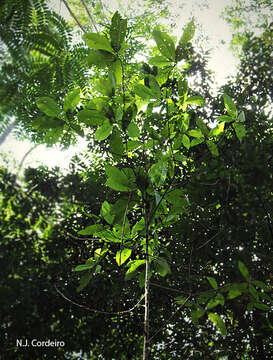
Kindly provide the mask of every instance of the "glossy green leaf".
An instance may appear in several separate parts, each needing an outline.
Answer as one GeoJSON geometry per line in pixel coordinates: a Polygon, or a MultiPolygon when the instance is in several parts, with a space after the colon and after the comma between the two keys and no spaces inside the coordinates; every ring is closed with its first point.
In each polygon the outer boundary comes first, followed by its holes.
{"type": "Polygon", "coordinates": [[[79,121],[84,123],[89,126],[97,126],[102,124],[107,118],[101,113],[95,110],[94,110],[85,109],[78,112],[77,115],[79,121]]]}
{"type": "Polygon", "coordinates": [[[61,110],[56,102],[56,101],[49,97],[40,97],[36,99],[36,103],[39,109],[45,114],[51,117],[58,117],[61,111],[61,110]]]}
{"type": "Polygon", "coordinates": [[[131,186],[127,177],[122,171],[115,167],[110,166],[106,166],[106,173],[108,177],[106,184],[106,185],[115,190],[118,191],[126,192],[132,190],[132,186],[131,186]]]}
{"type": "Polygon", "coordinates": [[[230,116],[226,115],[220,115],[222,116],[218,116],[217,119],[218,122],[224,122],[229,123],[234,121],[234,118],[230,116]]]}
{"type": "Polygon", "coordinates": [[[183,134],[182,139],[182,144],[183,144],[185,148],[190,149],[191,144],[190,141],[189,137],[185,134],[183,134]]]}
{"type": "Polygon", "coordinates": [[[232,125],[235,131],[236,135],[240,142],[241,142],[241,141],[246,135],[246,131],[245,126],[241,123],[236,123],[235,121],[232,125]]]}
{"type": "Polygon", "coordinates": [[[179,41],[179,46],[183,47],[184,48],[187,43],[194,37],[195,30],[196,28],[195,23],[193,18],[186,26],[185,30],[184,30],[182,35],[179,41]]]}
{"type": "Polygon", "coordinates": [[[241,273],[247,281],[248,279],[249,281],[249,272],[247,268],[243,262],[239,260],[238,263],[238,267],[241,273]]]}
{"type": "Polygon", "coordinates": [[[219,154],[217,146],[213,141],[209,140],[207,141],[206,142],[206,143],[210,151],[213,156],[219,156],[219,154]]]}
{"type": "Polygon", "coordinates": [[[92,278],[92,274],[93,273],[90,272],[86,273],[81,277],[79,286],[77,287],[76,291],[79,292],[83,290],[89,283],[92,278]]]}
{"type": "Polygon", "coordinates": [[[81,265],[76,266],[74,270],[77,272],[82,271],[89,270],[93,268],[96,264],[97,263],[93,261],[89,261],[88,263],[81,265]]]}
{"type": "Polygon", "coordinates": [[[203,135],[200,129],[193,129],[189,131],[188,130],[188,134],[193,137],[198,138],[203,138],[203,135]]]}
{"type": "Polygon", "coordinates": [[[224,104],[226,109],[228,113],[231,117],[236,118],[237,116],[237,111],[235,103],[233,101],[229,95],[225,94],[223,94],[224,104]]]}
{"type": "Polygon", "coordinates": [[[121,238],[118,236],[112,231],[108,229],[107,229],[105,230],[104,230],[95,234],[95,236],[107,242],[119,243],[121,242],[121,238]]]}
{"type": "Polygon", "coordinates": [[[190,314],[192,320],[195,325],[199,324],[198,323],[198,321],[205,313],[204,309],[199,306],[196,310],[192,310],[190,314]]]}
{"type": "Polygon", "coordinates": [[[119,85],[122,81],[122,68],[120,60],[116,60],[118,61],[113,62],[110,67],[111,71],[112,71],[114,76],[115,76],[116,85],[119,85]]]}
{"type": "Polygon", "coordinates": [[[134,90],[135,94],[142,98],[142,99],[147,100],[154,98],[156,98],[155,97],[151,89],[146,86],[142,84],[136,84],[134,88],[134,90]]]}
{"type": "Polygon", "coordinates": [[[129,268],[126,273],[125,278],[127,280],[129,279],[130,275],[136,271],[140,266],[144,265],[146,261],[144,260],[133,260],[131,261],[126,265],[130,267],[129,268]]]}
{"type": "Polygon", "coordinates": [[[216,136],[220,135],[224,130],[225,124],[225,122],[222,122],[215,127],[210,130],[208,135],[209,137],[216,136]]]}
{"type": "Polygon", "coordinates": [[[141,142],[137,140],[129,140],[127,144],[128,150],[129,151],[133,151],[142,146],[142,142],[141,142]]]}
{"type": "Polygon", "coordinates": [[[149,64],[152,65],[159,67],[161,67],[168,66],[172,64],[171,61],[166,58],[167,57],[156,55],[158,56],[155,56],[149,59],[149,64]]]}
{"type": "Polygon", "coordinates": [[[162,55],[169,59],[174,61],[175,59],[175,45],[172,39],[167,33],[159,31],[160,30],[154,30],[152,34],[154,39],[156,43],[158,48],[162,55]]]}
{"type": "Polygon", "coordinates": [[[107,120],[105,120],[102,126],[97,129],[94,136],[95,140],[99,141],[106,140],[104,139],[108,138],[112,131],[113,127],[113,125],[109,122],[108,118],[107,120]]]}
{"type": "Polygon", "coordinates": [[[258,302],[260,303],[256,302],[252,304],[254,305],[253,306],[258,309],[265,311],[270,311],[271,309],[271,307],[265,304],[258,302]]]}
{"type": "Polygon", "coordinates": [[[199,117],[196,117],[195,121],[197,126],[198,126],[198,127],[202,132],[203,135],[206,136],[208,135],[209,131],[207,126],[203,120],[199,117]]]}
{"type": "Polygon", "coordinates": [[[171,273],[171,270],[169,265],[165,258],[159,257],[154,260],[155,266],[157,272],[160,276],[165,277],[166,275],[171,273]]]}
{"type": "Polygon", "coordinates": [[[116,261],[119,266],[121,265],[131,256],[132,250],[127,248],[125,248],[121,251],[118,251],[116,254],[116,261]]]}
{"type": "MultiPolygon", "coordinates": [[[[105,220],[108,224],[112,224],[114,219],[114,214],[113,216],[112,211],[113,205],[108,202],[105,200],[102,205],[101,207],[100,214],[105,220]]],[[[99,228],[96,232],[97,233],[101,231],[99,228]]]]}
{"type": "Polygon", "coordinates": [[[89,66],[93,66],[93,65],[97,66],[101,68],[105,68],[105,67],[110,65],[116,60],[116,56],[113,54],[107,51],[103,50],[90,50],[89,54],[87,58],[87,62],[89,66]]]}
{"type": "Polygon", "coordinates": [[[126,35],[127,25],[127,20],[122,18],[118,11],[116,11],[111,20],[110,32],[111,44],[112,48],[116,51],[119,51],[126,35]]]}
{"type": "Polygon", "coordinates": [[[105,50],[111,53],[114,53],[114,51],[109,40],[104,36],[96,33],[87,33],[83,35],[83,39],[87,46],[93,49],[104,50],[105,50]]]}
{"type": "Polygon", "coordinates": [[[224,337],[226,334],[226,327],[224,322],[220,316],[218,314],[214,313],[210,313],[209,312],[208,317],[216,326],[216,327],[221,333],[224,337]]]}
{"type": "Polygon", "coordinates": [[[245,122],[245,115],[244,111],[241,111],[236,120],[236,122],[245,122]]]}
{"type": "Polygon", "coordinates": [[[130,138],[135,138],[139,137],[140,133],[140,131],[138,127],[135,122],[131,121],[127,129],[127,132],[130,138]]]}
{"type": "Polygon", "coordinates": [[[216,278],[211,277],[207,277],[208,282],[209,282],[213,289],[217,289],[218,287],[218,285],[215,279],[216,278]]]}
{"type": "Polygon", "coordinates": [[[80,101],[80,90],[79,88],[75,88],[66,95],[64,99],[64,103],[63,107],[64,111],[70,110],[72,111],[76,108],[80,101]]]}
{"type": "Polygon", "coordinates": [[[112,80],[109,76],[107,79],[101,79],[96,82],[96,87],[95,85],[96,90],[100,92],[102,94],[106,96],[111,97],[114,93],[115,84],[113,82],[113,78],[112,80]]]}
{"type": "Polygon", "coordinates": [[[159,160],[158,162],[152,165],[148,172],[150,178],[152,183],[154,183],[155,186],[161,186],[165,181],[167,176],[168,166],[168,162],[163,160],[159,160]]]}
{"type": "Polygon", "coordinates": [[[204,99],[200,96],[192,96],[188,98],[187,99],[186,103],[192,105],[190,104],[194,104],[202,107],[203,106],[205,105],[204,99]]]}
{"type": "Polygon", "coordinates": [[[221,294],[217,294],[216,296],[209,300],[208,304],[207,305],[207,309],[209,310],[219,305],[224,305],[225,299],[224,301],[224,296],[221,294]]]}
{"type": "Polygon", "coordinates": [[[242,293],[239,289],[233,288],[231,288],[228,293],[228,299],[233,299],[241,295],[242,293]]]}
{"type": "Polygon", "coordinates": [[[122,155],[124,150],[123,141],[121,136],[121,132],[116,128],[114,128],[112,134],[110,138],[110,147],[109,149],[112,154],[117,155],[122,155]]]}
{"type": "Polygon", "coordinates": [[[101,224],[96,224],[88,226],[85,229],[78,231],[78,234],[81,235],[93,235],[95,232],[100,231],[104,228],[103,227],[101,224]]]}

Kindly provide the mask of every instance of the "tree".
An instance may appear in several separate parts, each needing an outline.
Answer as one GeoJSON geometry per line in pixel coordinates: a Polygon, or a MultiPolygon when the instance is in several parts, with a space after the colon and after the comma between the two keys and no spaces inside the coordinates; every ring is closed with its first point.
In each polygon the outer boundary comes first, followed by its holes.
{"type": "MultiPolygon", "coordinates": [[[[110,327],[104,340],[113,344],[111,336],[118,340],[120,332],[130,343],[136,335],[136,351],[128,356],[129,349],[110,348],[110,354],[97,344],[93,351],[100,355],[128,358],[139,353],[143,339],[143,359],[148,359],[150,350],[154,358],[177,358],[177,355],[217,357],[219,352],[228,356],[232,346],[227,335],[227,350],[212,326],[222,334],[241,334],[241,328],[237,330],[237,324],[242,323],[247,310],[253,316],[254,330],[245,329],[236,346],[240,351],[239,356],[247,356],[249,349],[264,357],[270,344],[266,336],[254,346],[251,341],[244,344],[245,338],[261,331],[270,332],[270,277],[265,276],[268,270],[261,261],[254,257],[267,256],[258,239],[264,239],[264,246],[269,246],[271,239],[269,217],[261,206],[254,212],[256,202],[247,201],[253,189],[248,182],[248,171],[254,168],[250,160],[254,153],[247,151],[247,162],[243,150],[253,146],[249,132],[253,128],[249,118],[245,116],[244,102],[233,102],[229,87],[218,102],[208,98],[210,107],[204,108],[206,89],[189,87],[188,78],[193,70],[194,51],[190,42],[194,34],[194,20],[187,25],[177,45],[167,33],[157,29],[152,32],[156,46],[145,63],[139,64],[126,53],[127,22],[116,12],[112,18],[111,24],[104,34],[88,33],[82,36],[89,48],[88,63],[99,78],[87,93],[83,93],[78,86],[60,96],[39,96],[36,101],[37,126],[45,121],[56,124],[64,132],[84,130],[92,148],[104,161],[95,171],[101,170],[107,190],[103,190],[104,199],[99,204],[99,208],[90,208],[88,215],[91,221],[80,228],[77,236],[95,239],[97,246],[87,246],[89,254],[85,262],[75,267],[75,273],[83,273],[77,291],[95,287],[94,275],[99,274],[110,282],[118,297],[107,297],[103,303],[107,309],[100,310],[112,315],[112,324],[121,324],[116,330],[110,327]],[[133,310],[145,300],[144,330],[130,325],[120,318],[125,313],[135,317],[133,310]],[[178,331],[174,334],[174,319],[181,310],[185,316],[178,321],[183,334],[188,327],[188,337],[181,338],[178,331]],[[120,293],[120,284],[125,271],[119,271],[126,266],[125,280],[131,285],[124,286],[124,294],[120,293]],[[124,299],[129,294],[136,297],[134,304],[128,308],[124,299]],[[178,297],[163,293],[166,289],[177,293],[178,297]],[[153,324],[149,318],[150,312],[157,315],[153,324]],[[200,329],[201,339],[196,339],[196,327],[200,329]],[[207,349],[209,343],[215,352],[211,356],[207,349]],[[245,232],[251,226],[251,242],[245,232]],[[166,303],[178,307],[168,310],[166,303]],[[265,326],[264,312],[269,322],[265,326]],[[212,119],[208,114],[214,110],[212,119]],[[244,203],[244,212],[239,209],[244,203]],[[229,229],[224,238],[223,231],[229,229]],[[229,248],[224,247],[228,240],[229,248]],[[263,226],[257,228],[259,221],[263,226]],[[247,254],[241,254],[242,248],[247,254]],[[177,343],[183,346],[179,350],[177,343]]],[[[255,157],[255,163],[267,155],[272,141],[266,128],[256,140],[262,142],[255,157]]],[[[271,177],[264,176],[262,187],[256,186],[257,197],[268,198],[266,189],[271,177]]],[[[64,289],[57,288],[59,294],[67,299],[64,289]]],[[[72,222],[74,232],[79,224],[72,222]]]]}

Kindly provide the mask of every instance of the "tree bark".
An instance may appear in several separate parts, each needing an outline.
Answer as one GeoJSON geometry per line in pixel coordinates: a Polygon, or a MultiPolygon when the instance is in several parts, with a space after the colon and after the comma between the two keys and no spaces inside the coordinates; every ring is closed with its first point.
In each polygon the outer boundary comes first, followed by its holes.
{"type": "Polygon", "coordinates": [[[145,210],[145,241],[146,261],[145,282],[145,305],[144,326],[144,334],[143,355],[143,360],[148,360],[149,358],[149,289],[150,285],[149,274],[150,270],[149,255],[149,206],[147,202],[146,201],[145,210]]]}
{"type": "Polygon", "coordinates": [[[2,145],[6,140],[9,135],[12,131],[15,126],[15,121],[11,123],[10,123],[6,129],[5,130],[0,137],[0,145],[2,145]]]}

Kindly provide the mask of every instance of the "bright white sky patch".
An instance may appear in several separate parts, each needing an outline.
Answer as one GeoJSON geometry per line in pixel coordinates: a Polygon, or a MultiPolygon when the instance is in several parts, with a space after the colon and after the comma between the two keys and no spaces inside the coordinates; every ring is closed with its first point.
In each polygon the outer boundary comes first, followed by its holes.
{"type": "MultiPolygon", "coordinates": [[[[177,25],[175,31],[175,35],[179,37],[185,24],[194,16],[199,26],[196,35],[203,34],[207,37],[202,45],[203,49],[212,49],[209,63],[209,67],[215,74],[216,86],[224,85],[226,77],[236,73],[236,67],[239,61],[234,57],[229,49],[229,45],[231,38],[230,28],[224,20],[219,17],[223,9],[231,2],[228,0],[208,0],[209,7],[200,9],[197,5],[195,1],[185,1],[184,9],[179,8],[180,0],[173,0],[173,11],[179,12],[176,17],[177,19],[177,25]]],[[[27,157],[23,167],[31,166],[35,167],[44,164],[50,167],[58,166],[63,169],[67,169],[72,156],[80,151],[86,149],[86,142],[79,137],[77,146],[65,151],[61,151],[54,148],[48,148],[44,145],[39,146],[27,157]]],[[[6,141],[0,148],[0,152],[10,152],[19,164],[24,155],[33,145],[28,141],[18,141],[11,134],[6,141]]],[[[52,0],[54,10],[65,16],[64,3],[60,4],[60,0],[52,0]]],[[[118,8],[118,1],[112,0],[110,1],[113,12],[118,8]]],[[[126,4],[126,0],[119,1],[126,4]]],[[[0,164],[2,163],[0,157],[0,164]]]]}

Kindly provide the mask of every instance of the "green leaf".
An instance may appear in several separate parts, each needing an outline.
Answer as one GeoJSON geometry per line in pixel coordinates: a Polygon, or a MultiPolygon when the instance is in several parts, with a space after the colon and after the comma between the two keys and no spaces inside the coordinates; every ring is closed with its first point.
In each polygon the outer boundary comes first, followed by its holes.
{"type": "Polygon", "coordinates": [[[241,295],[242,293],[239,289],[233,288],[231,288],[228,293],[228,299],[233,299],[241,295]]]}
{"type": "Polygon", "coordinates": [[[155,186],[161,186],[165,181],[167,176],[168,166],[168,162],[163,160],[159,160],[158,162],[152,165],[148,172],[151,182],[155,184],[155,186]]]}
{"type": "Polygon", "coordinates": [[[137,140],[129,140],[127,144],[128,150],[129,151],[133,151],[140,147],[141,145],[142,147],[142,142],[141,142],[137,140]]]}
{"type": "Polygon", "coordinates": [[[183,134],[182,139],[182,143],[186,149],[187,148],[189,150],[191,145],[190,142],[190,141],[189,137],[185,134],[183,134]]]}
{"type": "Polygon", "coordinates": [[[170,275],[171,271],[170,267],[165,258],[159,257],[154,260],[156,270],[159,275],[163,277],[167,275],[169,273],[170,275]]]}
{"type": "Polygon", "coordinates": [[[180,97],[181,97],[185,96],[188,92],[188,84],[186,79],[180,78],[179,77],[178,84],[178,93],[180,97]]]}
{"type": "Polygon", "coordinates": [[[113,189],[117,191],[122,191],[126,192],[132,190],[132,186],[131,186],[127,177],[124,173],[117,168],[111,166],[107,166],[106,169],[106,173],[108,177],[106,184],[108,186],[113,189]]]}
{"type": "MultiPolygon", "coordinates": [[[[101,207],[100,214],[107,222],[107,223],[111,225],[112,224],[114,219],[114,215],[111,213],[113,208],[112,204],[111,204],[106,201],[104,201],[101,207]]],[[[100,232],[99,228],[97,232],[100,232]]]]}
{"type": "Polygon", "coordinates": [[[261,310],[266,311],[270,311],[271,309],[271,307],[262,303],[255,302],[254,304],[253,302],[253,306],[261,310]]]}
{"type": "Polygon", "coordinates": [[[243,262],[239,260],[238,262],[238,266],[239,270],[246,280],[249,280],[250,279],[249,274],[249,272],[247,268],[243,262]]]}
{"type": "Polygon", "coordinates": [[[213,277],[207,277],[208,282],[209,282],[213,289],[217,289],[218,287],[218,285],[216,281],[213,277]]]}
{"type": "Polygon", "coordinates": [[[78,112],[77,115],[79,121],[84,123],[89,126],[97,126],[102,124],[107,118],[101,113],[95,110],[91,110],[85,109],[78,112]]]}
{"type": "Polygon", "coordinates": [[[134,90],[135,94],[142,98],[142,99],[147,100],[154,98],[154,95],[151,89],[142,84],[136,84],[134,88],[134,90]]]}
{"type": "Polygon", "coordinates": [[[95,85],[96,90],[100,92],[102,94],[108,97],[111,97],[114,93],[114,88],[115,88],[112,80],[109,76],[107,79],[101,79],[96,82],[96,87],[95,85]]]}
{"type": "Polygon", "coordinates": [[[207,309],[209,310],[219,305],[224,305],[224,296],[221,294],[217,294],[214,298],[210,299],[210,300],[207,305],[207,309]]]}
{"type": "Polygon", "coordinates": [[[45,130],[48,129],[52,129],[60,127],[62,127],[65,123],[64,121],[58,118],[54,117],[43,116],[36,119],[32,122],[33,127],[37,129],[45,130]]]}
{"type": "Polygon", "coordinates": [[[111,20],[110,32],[111,44],[112,48],[116,51],[118,52],[120,49],[126,35],[127,25],[127,20],[122,18],[118,11],[116,11],[111,20]]]}
{"type": "Polygon", "coordinates": [[[64,111],[70,110],[72,111],[76,108],[80,101],[80,90],[79,88],[75,88],[66,95],[64,99],[64,103],[63,107],[64,111]]]}
{"type": "Polygon", "coordinates": [[[110,65],[111,64],[116,60],[116,56],[113,54],[107,51],[103,50],[90,50],[89,54],[87,58],[87,62],[89,66],[95,65],[101,68],[105,68],[105,67],[110,65]]]}
{"type": "Polygon", "coordinates": [[[179,41],[179,47],[180,45],[183,49],[185,46],[194,36],[195,31],[196,27],[194,21],[194,19],[192,19],[186,26],[185,30],[184,30],[182,35],[179,41]]]}
{"type": "Polygon", "coordinates": [[[88,33],[83,35],[83,39],[87,46],[93,49],[104,50],[105,50],[111,53],[114,53],[114,51],[111,45],[109,40],[104,36],[96,33],[88,33]]]}
{"type": "Polygon", "coordinates": [[[171,37],[167,34],[158,30],[154,30],[152,34],[154,39],[156,43],[158,48],[162,55],[169,59],[174,61],[175,59],[175,45],[171,37]]]}
{"type": "Polygon", "coordinates": [[[198,325],[198,321],[205,313],[204,309],[200,307],[199,306],[196,310],[192,310],[190,314],[192,320],[195,325],[198,325]]]}
{"type": "Polygon", "coordinates": [[[121,242],[121,238],[114,233],[114,232],[108,229],[102,231],[101,232],[95,233],[95,236],[107,242],[119,243],[121,242]]]}
{"type": "Polygon", "coordinates": [[[120,60],[118,60],[111,64],[110,68],[112,71],[115,77],[116,83],[118,86],[122,81],[122,68],[120,60]]]}
{"type": "Polygon", "coordinates": [[[85,274],[80,278],[80,283],[76,290],[78,292],[82,291],[89,283],[92,278],[92,274],[93,273],[89,272],[85,274]]]}
{"type": "Polygon", "coordinates": [[[206,143],[212,155],[217,157],[218,155],[219,157],[219,154],[217,146],[213,141],[209,140],[207,141],[206,142],[206,143]]]}
{"type": "Polygon", "coordinates": [[[135,122],[131,121],[127,129],[127,132],[130,138],[135,138],[139,137],[140,133],[140,131],[138,127],[135,122]]]}
{"type": "Polygon", "coordinates": [[[88,263],[81,265],[76,266],[74,270],[77,272],[82,271],[89,270],[93,268],[96,264],[96,262],[92,261],[89,260],[88,263]]]}
{"type": "Polygon", "coordinates": [[[188,98],[187,97],[186,103],[189,104],[194,104],[202,107],[203,105],[204,107],[205,103],[204,99],[200,96],[192,96],[188,98]]]}
{"type": "Polygon", "coordinates": [[[224,337],[226,334],[226,327],[224,322],[220,316],[218,314],[214,313],[210,313],[209,312],[208,317],[216,326],[216,327],[221,333],[224,337]]]}
{"type": "Polygon", "coordinates": [[[236,120],[236,122],[245,122],[245,116],[244,111],[241,111],[236,120]]]}
{"type": "Polygon", "coordinates": [[[121,132],[116,128],[114,128],[112,134],[110,138],[110,147],[109,149],[112,154],[117,155],[122,155],[124,150],[123,141],[121,136],[121,132]]]}
{"type": "Polygon", "coordinates": [[[220,134],[224,131],[225,123],[226,122],[222,122],[219,124],[214,128],[213,128],[210,130],[208,135],[209,137],[221,135],[220,134]]]}
{"type": "Polygon", "coordinates": [[[246,135],[246,130],[243,124],[241,123],[233,123],[232,125],[235,131],[236,135],[240,142],[241,142],[241,141],[246,135]]]}
{"type": "Polygon", "coordinates": [[[234,121],[233,117],[226,115],[222,115],[217,117],[217,121],[221,122],[225,122],[229,123],[234,121]]]}
{"type": "Polygon", "coordinates": [[[116,261],[119,267],[121,265],[131,256],[132,250],[127,248],[125,248],[121,251],[118,251],[116,254],[116,261]]]}
{"type": "Polygon", "coordinates": [[[109,137],[109,136],[112,131],[113,127],[112,123],[111,125],[108,119],[106,120],[105,120],[102,126],[97,129],[94,136],[95,140],[100,141],[104,140],[109,137]]]}
{"type": "Polygon", "coordinates": [[[49,116],[54,117],[58,117],[61,112],[61,110],[56,102],[56,101],[49,97],[40,97],[36,99],[36,103],[39,109],[44,113],[49,116]]]}
{"type": "Polygon", "coordinates": [[[193,129],[189,131],[188,130],[188,134],[193,137],[198,138],[203,138],[203,135],[200,129],[193,129]]]}
{"type": "Polygon", "coordinates": [[[149,59],[149,61],[148,61],[150,65],[153,65],[159,67],[170,66],[172,64],[171,61],[166,58],[167,57],[156,55],[158,56],[155,56],[149,59]]]}
{"type": "Polygon", "coordinates": [[[209,131],[207,126],[204,122],[200,117],[197,117],[195,120],[196,123],[199,128],[202,132],[203,135],[206,136],[208,135],[209,131]]]}
{"type": "Polygon", "coordinates": [[[237,111],[235,103],[233,101],[229,95],[225,94],[223,94],[224,104],[226,109],[228,113],[231,117],[236,118],[237,116],[237,111]]]}
{"type": "Polygon", "coordinates": [[[131,261],[126,265],[130,267],[129,268],[126,273],[125,278],[127,280],[129,280],[131,276],[140,266],[144,265],[146,261],[144,260],[133,260],[131,261]]]}
{"type": "Polygon", "coordinates": [[[78,234],[81,235],[93,235],[95,232],[100,231],[104,228],[103,227],[101,224],[96,224],[88,226],[85,229],[78,231],[78,234]]]}

